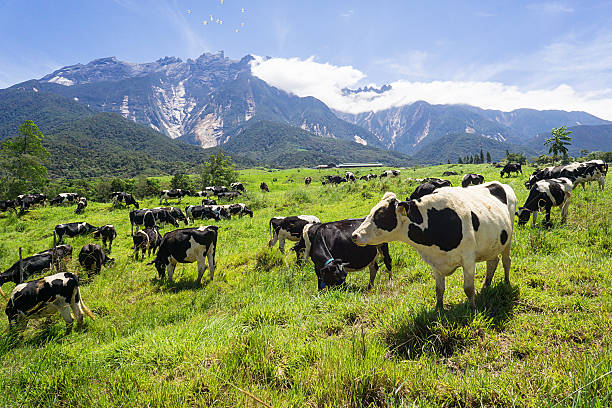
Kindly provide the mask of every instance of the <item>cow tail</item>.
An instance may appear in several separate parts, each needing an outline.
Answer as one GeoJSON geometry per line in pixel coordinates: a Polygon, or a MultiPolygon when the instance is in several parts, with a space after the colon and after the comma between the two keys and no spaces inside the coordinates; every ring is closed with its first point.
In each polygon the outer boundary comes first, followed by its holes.
{"type": "Polygon", "coordinates": [[[84,304],[83,299],[80,293],[80,290],[77,286],[77,292],[79,295],[79,306],[83,312],[93,320],[95,320],[95,318],[93,314],[89,308],[84,304]]]}

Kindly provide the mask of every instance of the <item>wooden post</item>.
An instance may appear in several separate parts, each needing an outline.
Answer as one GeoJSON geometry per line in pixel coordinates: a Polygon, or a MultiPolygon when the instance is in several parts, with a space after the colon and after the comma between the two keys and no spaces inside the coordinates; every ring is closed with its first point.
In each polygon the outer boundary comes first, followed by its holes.
{"type": "Polygon", "coordinates": [[[24,279],[23,269],[22,258],[22,249],[20,246],[18,250],[19,254],[19,272],[20,276],[19,283],[23,283],[24,279]]]}
{"type": "Polygon", "coordinates": [[[56,259],[56,233],[54,230],[53,235],[53,244],[52,255],[51,272],[53,271],[54,266],[56,266],[56,272],[59,272],[59,266],[57,265],[55,265],[56,259]]]}

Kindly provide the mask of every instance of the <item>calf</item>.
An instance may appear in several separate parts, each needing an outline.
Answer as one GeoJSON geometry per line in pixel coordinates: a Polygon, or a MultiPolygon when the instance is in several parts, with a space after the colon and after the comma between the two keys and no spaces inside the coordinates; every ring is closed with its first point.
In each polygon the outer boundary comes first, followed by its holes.
{"type": "Polygon", "coordinates": [[[208,259],[208,265],[210,269],[210,279],[213,280],[215,268],[215,253],[217,244],[218,226],[210,225],[212,226],[202,226],[198,228],[189,228],[176,230],[166,233],[162,239],[155,259],[147,265],[155,264],[160,279],[164,278],[167,270],[168,276],[168,280],[172,283],[172,276],[177,263],[190,263],[197,262],[198,270],[197,284],[201,284],[202,277],[206,268],[205,260],[208,259]]]}
{"type": "Polygon", "coordinates": [[[138,251],[141,250],[142,252],[142,258],[144,261],[145,252],[148,251],[147,257],[151,255],[151,251],[154,255],[159,246],[162,238],[157,228],[156,227],[152,228],[148,228],[136,232],[133,237],[134,258],[138,261],[138,251]]]}
{"type": "Polygon", "coordinates": [[[370,274],[368,288],[372,288],[378,269],[377,260],[380,253],[383,257],[390,279],[392,278],[392,267],[387,242],[379,245],[357,246],[351,239],[352,234],[362,223],[365,219],[361,219],[350,219],[306,226],[300,240],[293,248],[298,254],[300,250],[305,250],[305,256],[311,258],[314,264],[318,282],[317,286],[320,291],[327,286],[333,286],[342,285],[345,281],[348,271],[357,271],[369,266],[370,274]]]}
{"type": "Polygon", "coordinates": [[[216,221],[220,221],[221,217],[221,206],[213,206],[204,205],[200,206],[189,206],[185,208],[186,218],[193,221],[196,219],[213,219],[216,221]]]}
{"type": "Polygon", "coordinates": [[[71,238],[80,235],[84,235],[92,232],[98,228],[84,222],[71,222],[73,223],[60,224],[56,225],[54,229],[58,237],[58,243],[62,243],[64,236],[70,237],[71,238]]]}
{"type": "Polygon", "coordinates": [[[507,163],[500,172],[500,177],[504,178],[503,177],[506,173],[509,178],[513,172],[518,176],[519,173],[523,174],[522,173],[522,168],[521,164],[515,163],[507,163]]]}
{"type": "Polygon", "coordinates": [[[92,313],[85,305],[79,291],[78,277],[70,272],[59,273],[26,283],[22,283],[16,286],[11,293],[5,312],[8,318],[10,329],[25,330],[28,319],[49,317],[58,311],[66,323],[66,334],[71,331],[74,320],[71,313],[71,309],[80,327],[83,323],[83,317],[86,313],[90,318],[95,319],[92,313]]]}
{"type": "Polygon", "coordinates": [[[266,183],[265,182],[261,182],[260,187],[261,190],[265,192],[269,192],[269,189],[266,183]]]}
{"type": "Polygon", "coordinates": [[[380,176],[381,178],[388,177],[396,177],[400,175],[400,170],[386,170],[388,171],[384,171],[380,176]]]}
{"type": "Polygon", "coordinates": [[[435,194],[427,195],[418,200],[398,201],[394,193],[386,193],[381,201],[374,207],[361,225],[353,234],[352,239],[357,245],[375,245],[392,241],[403,241],[413,246],[425,261],[432,266],[436,284],[437,307],[443,307],[443,296],[445,288],[445,278],[453,273],[461,265],[464,275],[464,291],[469,300],[470,305],[474,308],[474,276],[477,262],[487,261],[487,271],[484,286],[490,286],[501,253],[505,275],[505,281],[509,284],[510,258],[510,251],[513,229],[513,219],[516,208],[516,197],[511,187],[497,182],[491,182],[467,188],[445,187],[437,190],[435,194]]]}
{"type": "Polygon", "coordinates": [[[484,183],[484,176],[483,176],[479,174],[468,173],[463,176],[462,181],[462,187],[467,187],[471,185],[478,185],[484,183]]]}
{"type": "Polygon", "coordinates": [[[238,204],[232,204],[228,206],[227,207],[228,211],[231,216],[237,215],[241,218],[244,215],[249,215],[252,219],[253,215],[253,211],[250,210],[245,204],[241,203],[236,203],[238,204]]]}
{"type": "Polygon", "coordinates": [[[30,256],[22,259],[23,278],[20,274],[19,261],[15,262],[11,267],[4,272],[0,274],[0,294],[6,298],[5,294],[2,292],[1,288],[4,283],[11,281],[18,284],[32,275],[38,274],[51,269],[52,263],[59,270],[61,262],[66,258],[70,258],[72,255],[72,246],[68,245],[56,245],[55,260],[53,260],[53,248],[30,256]]]}
{"type": "Polygon", "coordinates": [[[126,207],[128,207],[132,204],[136,209],[140,208],[138,203],[131,194],[123,192],[114,192],[110,194],[114,204],[115,205],[125,204],[126,207]]]}
{"type": "Polygon", "coordinates": [[[516,214],[518,217],[518,225],[523,225],[527,223],[532,213],[533,215],[533,225],[536,225],[537,212],[544,208],[546,212],[546,223],[550,223],[550,212],[552,207],[557,206],[561,207],[562,222],[566,222],[568,208],[570,201],[573,184],[569,178],[552,179],[537,181],[531,189],[528,197],[523,207],[520,206],[516,214]]]}
{"type": "Polygon", "coordinates": [[[304,181],[306,186],[310,185],[312,181],[312,180],[310,176],[306,176],[308,177],[305,177],[304,181]]]}
{"type": "Polygon", "coordinates": [[[77,193],[59,193],[55,198],[50,201],[50,204],[53,205],[66,204],[74,202],[78,200],[79,196],[77,193]]]}
{"type": "Polygon", "coordinates": [[[102,266],[110,262],[114,262],[114,259],[107,257],[102,248],[99,244],[90,244],[83,245],[79,253],[79,264],[83,267],[89,270],[93,269],[96,273],[100,273],[102,266]]]}
{"type": "Polygon", "coordinates": [[[355,177],[354,173],[350,172],[346,172],[345,175],[346,180],[353,182],[356,181],[356,177],[355,177]]]}
{"type": "Polygon", "coordinates": [[[207,198],[203,199],[201,205],[209,205],[207,206],[213,205],[217,205],[217,203],[216,201],[211,199],[205,199],[207,198]]]}
{"type": "Polygon", "coordinates": [[[437,179],[433,179],[431,178],[427,181],[418,186],[415,190],[406,200],[413,200],[418,199],[426,195],[432,194],[435,190],[439,188],[451,186],[451,182],[447,180],[437,179]]]}
{"type": "Polygon", "coordinates": [[[232,190],[244,192],[245,190],[245,188],[243,184],[239,182],[235,182],[230,184],[230,187],[232,190]]]}
{"type": "Polygon", "coordinates": [[[92,232],[95,239],[102,239],[102,246],[105,250],[107,241],[109,242],[108,249],[108,253],[110,254],[112,250],[112,246],[113,240],[117,237],[117,233],[115,227],[111,224],[107,224],[101,227],[92,232]]]}
{"type": "Polygon", "coordinates": [[[77,207],[74,212],[76,213],[74,214],[79,214],[83,213],[84,208],[87,207],[87,200],[85,197],[81,197],[78,199],[77,206],[77,207]]]}
{"type": "Polygon", "coordinates": [[[161,194],[160,195],[160,204],[161,206],[163,200],[167,203],[168,203],[168,199],[178,199],[178,203],[180,203],[183,197],[186,196],[191,195],[191,192],[189,190],[177,189],[174,189],[170,190],[162,190],[161,194]]]}
{"type": "Polygon", "coordinates": [[[274,217],[269,220],[270,239],[268,243],[268,247],[272,247],[278,240],[280,252],[284,253],[285,240],[287,239],[291,241],[299,241],[302,235],[303,228],[308,224],[318,224],[321,222],[318,217],[310,215],[298,215],[300,216],[278,217],[274,217]]]}

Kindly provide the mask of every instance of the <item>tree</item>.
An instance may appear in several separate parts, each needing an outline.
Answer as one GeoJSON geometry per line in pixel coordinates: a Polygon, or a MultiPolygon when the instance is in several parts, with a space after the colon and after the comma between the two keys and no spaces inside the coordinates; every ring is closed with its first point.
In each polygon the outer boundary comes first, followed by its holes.
{"type": "Polygon", "coordinates": [[[567,130],[565,126],[563,126],[559,128],[554,128],[551,132],[551,137],[547,139],[544,144],[549,146],[549,154],[553,154],[553,159],[556,160],[560,152],[566,160],[568,152],[566,146],[570,145],[572,139],[568,136],[573,132],[567,130]]]}
{"type": "Polygon", "coordinates": [[[33,190],[42,188],[45,184],[48,178],[48,173],[45,165],[49,157],[49,152],[43,147],[42,142],[44,136],[33,121],[27,119],[19,128],[19,135],[8,139],[2,143],[0,150],[0,195],[6,198],[13,198],[18,195],[33,190]]]}
{"type": "Polygon", "coordinates": [[[480,153],[479,162],[482,163],[484,163],[484,158],[483,151],[481,148],[480,153]]]}
{"type": "Polygon", "coordinates": [[[171,188],[174,189],[179,189],[188,190],[189,188],[189,177],[183,173],[181,172],[177,172],[173,177],[171,180],[171,188]]]}
{"type": "Polygon", "coordinates": [[[492,161],[491,157],[490,152],[487,151],[486,158],[487,163],[491,163],[492,161]]]}
{"type": "Polygon", "coordinates": [[[458,158],[458,163],[461,164],[463,164],[463,161],[461,157],[458,158]]]}
{"type": "Polygon", "coordinates": [[[200,181],[203,190],[206,186],[217,185],[228,185],[237,180],[237,173],[231,161],[231,157],[224,154],[221,151],[219,154],[210,156],[209,160],[205,164],[201,172],[200,181]]]}

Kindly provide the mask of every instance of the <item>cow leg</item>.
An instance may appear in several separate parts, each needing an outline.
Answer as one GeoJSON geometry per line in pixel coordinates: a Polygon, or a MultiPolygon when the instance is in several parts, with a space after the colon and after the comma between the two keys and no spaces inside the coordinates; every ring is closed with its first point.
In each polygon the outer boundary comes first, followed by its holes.
{"type": "Polygon", "coordinates": [[[208,264],[210,271],[210,280],[212,281],[214,277],[214,273],[216,268],[215,261],[215,248],[213,243],[208,250],[207,256],[208,260],[208,264]]]}
{"type": "Polygon", "coordinates": [[[172,277],[175,269],[176,265],[177,264],[172,262],[168,264],[167,269],[168,278],[169,282],[172,282],[172,277]]]}
{"type": "Polygon", "coordinates": [[[535,228],[536,223],[537,215],[539,211],[537,210],[536,210],[532,212],[532,224],[535,228]]]}
{"type": "Polygon", "coordinates": [[[504,270],[505,278],[505,283],[510,285],[510,281],[509,277],[511,264],[510,249],[510,242],[508,242],[506,247],[502,253],[502,262],[504,270]]]}
{"type": "Polygon", "coordinates": [[[562,223],[565,223],[566,221],[568,210],[569,205],[570,203],[571,193],[567,192],[565,196],[565,199],[561,207],[562,223]]]}
{"type": "Polygon", "coordinates": [[[433,273],[436,283],[436,297],[437,301],[436,304],[436,308],[443,309],[443,298],[445,290],[445,276],[438,270],[434,269],[433,273]]]}
{"type": "Polygon", "coordinates": [[[474,259],[470,259],[468,260],[464,260],[463,264],[464,282],[463,287],[466,295],[469,301],[471,308],[475,308],[475,300],[474,302],[475,292],[474,279],[476,268],[476,264],[474,259]]]}
{"type": "Polygon", "coordinates": [[[550,221],[550,215],[551,207],[549,206],[548,205],[545,209],[546,213],[545,218],[546,223],[548,224],[550,221]]]}
{"type": "Polygon", "coordinates": [[[284,254],[285,240],[285,238],[284,237],[280,237],[278,238],[279,244],[279,248],[280,252],[284,254]]]}
{"type": "Polygon", "coordinates": [[[273,236],[269,241],[268,243],[268,247],[272,247],[277,242],[279,238],[277,233],[275,232],[274,231],[273,236]]]}
{"type": "Polygon", "coordinates": [[[83,313],[80,307],[79,302],[73,302],[69,305],[77,321],[77,327],[79,327],[83,325],[83,317],[84,319],[83,313]]]}
{"type": "Polygon", "coordinates": [[[374,283],[377,273],[378,269],[378,265],[375,258],[370,264],[369,266],[370,274],[370,278],[368,286],[369,291],[372,287],[374,283]]]}
{"type": "Polygon", "coordinates": [[[66,323],[66,334],[70,333],[72,329],[73,320],[70,309],[68,305],[64,305],[64,306],[58,308],[60,314],[66,323]]]}
{"type": "Polygon", "coordinates": [[[379,249],[379,253],[383,256],[383,260],[386,268],[388,272],[389,279],[392,279],[392,260],[389,253],[388,243],[384,243],[377,249],[379,249]]]}
{"type": "Polygon", "coordinates": [[[204,257],[199,257],[197,261],[198,274],[197,283],[199,285],[201,285],[201,280],[204,273],[206,269],[206,266],[204,257]]]}
{"type": "Polygon", "coordinates": [[[486,276],[485,281],[483,285],[483,289],[488,287],[491,285],[493,277],[499,262],[499,256],[496,256],[494,259],[486,261],[487,267],[486,276]]]}

